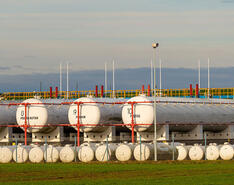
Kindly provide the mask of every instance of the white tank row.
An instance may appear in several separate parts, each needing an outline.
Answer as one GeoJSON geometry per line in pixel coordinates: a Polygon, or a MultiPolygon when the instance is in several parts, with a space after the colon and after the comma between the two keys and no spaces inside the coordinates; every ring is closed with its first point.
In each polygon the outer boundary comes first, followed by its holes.
{"type": "MultiPolygon", "coordinates": [[[[33,163],[50,162],[56,162],[60,161],[65,163],[69,163],[78,160],[82,162],[88,162],[96,160],[104,162],[111,160],[125,161],[134,160],[140,161],[153,160],[154,152],[153,143],[130,144],[132,143],[112,144],[114,143],[109,144],[83,143],[80,147],[76,147],[69,145],[62,147],[55,147],[51,145],[38,146],[36,145],[25,146],[21,145],[15,146],[6,146],[0,147],[0,163],[8,163],[12,161],[19,163],[23,163],[29,161],[33,163]]],[[[174,146],[162,143],[158,143],[157,148],[157,152],[158,160],[172,160],[174,155],[174,159],[181,160],[191,159],[192,160],[201,160],[205,159],[205,154],[207,160],[216,160],[220,159],[227,160],[232,160],[234,155],[234,146],[227,143],[223,145],[210,144],[205,151],[205,147],[200,145],[188,146],[178,143],[174,145],[174,146]]]]}

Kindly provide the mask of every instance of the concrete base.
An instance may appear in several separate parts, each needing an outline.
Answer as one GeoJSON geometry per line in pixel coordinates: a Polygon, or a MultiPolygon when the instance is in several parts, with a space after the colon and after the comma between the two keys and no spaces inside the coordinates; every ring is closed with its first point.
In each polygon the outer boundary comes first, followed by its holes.
{"type": "Polygon", "coordinates": [[[131,133],[129,132],[120,132],[120,141],[131,141],[131,133]]]}
{"type": "MultiPolygon", "coordinates": [[[[169,127],[168,125],[164,125],[159,129],[157,129],[157,141],[165,141],[169,140],[169,127]]],[[[140,135],[141,137],[141,141],[153,141],[154,139],[154,132],[137,132],[137,141],[140,141],[140,135]]]]}
{"type": "Polygon", "coordinates": [[[12,142],[16,142],[16,139],[18,143],[24,142],[24,136],[25,138],[24,133],[13,133],[12,136],[12,142]]]}
{"type": "Polygon", "coordinates": [[[32,133],[32,141],[33,143],[38,142],[43,142],[47,141],[48,143],[51,142],[62,142],[64,140],[63,135],[63,127],[57,127],[56,129],[49,133],[32,133]]]}
{"type": "Polygon", "coordinates": [[[194,129],[188,132],[172,132],[170,138],[172,141],[172,134],[174,134],[174,139],[175,141],[184,140],[202,140],[203,138],[203,126],[201,125],[197,125],[194,129]]]}
{"type": "Polygon", "coordinates": [[[12,128],[8,127],[3,127],[5,128],[1,128],[0,133],[0,143],[9,143],[12,139],[12,128]]]}
{"type": "Polygon", "coordinates": [[[96,132],[84,132],[84,142],[97,142],[95,141],[105,142],[107,139],[108,136],[108,141],[114,141],[116,140],[115,135],[116,137],[116,128],[112,126],[113,127],[109,127],[103,132],[98,133],[96,132]]]}
{"type": "Polygon", "coordinates": [[[220,132],[204,132],[205,135],[206,133],[206,138],[209,139],[228,139],[226,140],[230,139],[234,139],[234,125],[228,125],[226,129],[220,132]]]}

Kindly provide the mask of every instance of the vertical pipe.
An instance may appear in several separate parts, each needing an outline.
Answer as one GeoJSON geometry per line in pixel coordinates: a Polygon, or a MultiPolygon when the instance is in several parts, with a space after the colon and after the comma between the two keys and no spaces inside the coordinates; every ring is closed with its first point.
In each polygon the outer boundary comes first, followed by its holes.
{"type": "Polygon", "coordinates": [[[95,96],[98,97],[98,86],[96,84],[95,89],[95,96]]]}
{"type": "Polygon", "coordinates": [[[150,96],[150,90],[151,92],[150,86],[148,83],[148,92],[147,96],[150,96]]]}
{"type": "Polygon", "coordinates": [[[132,143],[134,143],[134,109],[133,111],[134,106],[134,102],[131,103],[132,115],[131,114],[132,118],[131,127],[132,131],[132,143]]]}
{"type": "Polygon", "coordinates": [[[58,98],[58,87],[55,87],[55,98],[58,98]]]}
{"type": "Polygon", "coordinates": [[[194,96],[193,95],[193,91],[192,84],[190,84],[190,97],[194,96]]]}
{"type": "Polygon", "coordinates": [[[115,64],[113,59],[113,97],[115,97],[115,64]]]}
{"type": "Polygon", "coordinates": [[[52,98],[52,87],[50,87],[50,98],[52,98]]]}
{"type": "Polygon", "coordinates": [[[162,70],[161,67],[162,69],[162,63],[160,58],[160,97],[161,97],[162,83],[161,76],[162,78],[161,74],[162,70]]]}
{"type": "Polygon", "coordinates": [[[80,114],[79,105],[80,107],[80,102],[78,102],[77,105],[77,146],[80,146],[80,119],[79,121],[80,114]]]}
{"type": "Polygon", "coordinates": [[[104,93],[104,88],[102,84],[101,89],[101,97],[103,97],[104,93]]]}
{"type": "Polygon", "coordinates": [[[205,161],[207,159],[206,155],[207,143],[206,132],[204,132],[205,145],[205,161]]]}
{"type": "Polygon", "coordinates": [[[67,95],[66,99],[68,99],[69,93],[69,63],[67,63],[67,95]]]}
{"type": "Polygon", "coordinates": [[[196,97],[199,98],[199,86],[200,85],[196,84],[196,97]]]}
{"type": "Polygon", "coordinates": [[[151,59],[151,88],[155,87],[153,85],[154,82],[153,81],[153,63],[151,59]]]}
{"type": "Polygon", "coordinates": [[[18,144],[17,137],[16,138],[16,164],[18,160],[17,147],[18,149],[18,144]]]}
{"type": "Polygon", "coordinates": [[[144,85],[142,85],[142,93],[143,95],[145,90],[144,89],[144,85]]]}
{"type": "Polygon", "coordinates": [[[157,126],[156,110],[156,49],[155,47],[155,52],[153,52],[154,60],[153,58],[154,62],[154,160],[157,161],[157,128],[156,124],[157,126]]]}
{"type": "Polygon", "coordinates": [[[25,103],[25,123],[24,127],[25,129],[24,128],[25,140],[25,147],[27,144],[27,103],[25,103]]]}
{"type": "MultiPolygon", "coordinates": [[[[105,95],[107,93],[107,63],[105,63],[105,95]]],[[[106,97],[107,96],[105,96],[105,97],[106,97]]]]}
{"type": "Polygon", "coordinates": [[[208,98],[210,98],[210,60],[208,57],[208,98]]]}
{"type": "Polygon", "coordinates": [[[175,148],[174,141],[174,131],[172,134],[172,141],[173,153],[172,160],[175,160],[175,155],[174,146],[175,148]]]}
{"type": "Polygon", "coordinates": [[[62,94],[62,63],[60,63],[60,94],[59,92],[61,98],[62,94]]]}

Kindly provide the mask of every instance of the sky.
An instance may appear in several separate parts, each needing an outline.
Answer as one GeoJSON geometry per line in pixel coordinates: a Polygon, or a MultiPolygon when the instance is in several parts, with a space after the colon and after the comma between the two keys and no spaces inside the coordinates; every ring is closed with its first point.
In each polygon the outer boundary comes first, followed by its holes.
{"type": "Polygon", "coordinates": [[[104,63],[108,62],[108,68],[111,68],[111,61],[115,60],[117,68],[131,68],[148,67],[153,55],[152,42],[159,42],[159,47],[156,51],[156,62],[161,59],[165,67],[172,68],[197,68],[197,60],[201,59],[201,67],[206,67],[208,56],[210,59],[212,67],[229,67],[234,66],[234,54],[233,50],[234,46],[234,0],[179,0],[175,1],[169,0],[120,0],[116,1],[102,0],[95,1],[90,0],[8,0],[8,1],[0,0],[0,75],[15,75],[41,73],[39,74],[55,73],[59,71],[59,64],[69,62],[72,71],[99,70],[104,68],[104,63]]]}

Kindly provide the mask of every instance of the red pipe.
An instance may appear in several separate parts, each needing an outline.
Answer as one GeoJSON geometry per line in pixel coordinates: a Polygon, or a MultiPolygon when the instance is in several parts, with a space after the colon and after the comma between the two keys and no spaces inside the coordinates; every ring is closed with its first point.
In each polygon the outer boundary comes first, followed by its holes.
{"type": "Polygon", "coordinates": [[[95,92],[95,96],[98,97],[98,86],[96,84],[95,92]]]}
{"type": "Polygon", "coordinates": [[[55,98],[58,98],[58,87],[55,87],[55,98]]]}
{"type": "Polygon", "coordinates": [[[190,97],[194,96],[193,95],[193,91],[192,84],[190,84],[190,97]]]}
{"type": "Polygon", "coordinates": [[[142,85],[142,94],[144,94],[144,85],[142,85]]]}
{"type": "Polygon", "coordinates": [[[151,88],[150,90],[150,85],[148,85],[148,96],[150,96],[151,88]]]}
{"type": "Polygon", "coordinates": [[[200,85],[196,84],[196,97],[199,97],[199,86],[200,85]]]}
{"type": "Polygon", "coordinates": [[[104,93],[104,86],[102,84],[101,89],[101,97],[103,97],[104,93]]]}
{"type": "Polygon", "coordinates": [[[50,98],[52,98],[52,87],[50,87],[50,98]]]}

